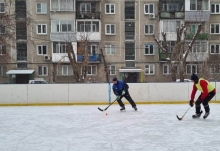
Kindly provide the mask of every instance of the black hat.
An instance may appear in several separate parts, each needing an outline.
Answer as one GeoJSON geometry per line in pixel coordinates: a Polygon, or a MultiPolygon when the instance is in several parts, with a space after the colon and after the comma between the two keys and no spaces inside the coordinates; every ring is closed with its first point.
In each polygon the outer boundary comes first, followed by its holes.
{"type": "Polygon", "coordinates": [[[111,80],[114,81],[118,81],[117,78],[118,77],[115,77],[111,80]]]}
{"type": "Polygon", "coordinates": [[[191,76],[191,80],[192,80],[196,83],[198,83],[198,79],[199,79],[197,75],[193,73],[191,76]]]}

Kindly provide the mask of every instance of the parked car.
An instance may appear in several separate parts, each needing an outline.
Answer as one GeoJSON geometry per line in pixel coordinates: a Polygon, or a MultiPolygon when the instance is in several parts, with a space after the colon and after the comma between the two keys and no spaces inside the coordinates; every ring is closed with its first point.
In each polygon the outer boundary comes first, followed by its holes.
{"type": "Polygon", "coordinates": [[[48,82],[44,80],[29,80],[29,84],[48,84],[48,82]]]}
{"type": "MultiPolygon", "coordinates": [[[[191,82],[191,80],[189,79],[184,79],[184,82],[191,82]]],[[[176,79],[176,82],[180,82],[180,79],[176,79]]]]}

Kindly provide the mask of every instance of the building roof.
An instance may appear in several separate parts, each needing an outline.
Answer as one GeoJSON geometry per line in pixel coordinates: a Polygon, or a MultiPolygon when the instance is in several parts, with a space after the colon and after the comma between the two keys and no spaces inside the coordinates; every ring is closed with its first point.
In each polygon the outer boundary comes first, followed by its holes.
{"type": "Polygon", "coordinates": [[[33,70],[10,70],[5,74],[14,74],[12,75],[19,74],[31,74],[35,71],[33,70]]]}

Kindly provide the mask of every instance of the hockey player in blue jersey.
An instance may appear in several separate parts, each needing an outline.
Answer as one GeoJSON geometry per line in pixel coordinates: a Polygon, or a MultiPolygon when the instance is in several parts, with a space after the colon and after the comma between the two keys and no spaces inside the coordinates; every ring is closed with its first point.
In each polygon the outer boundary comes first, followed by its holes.
{"type": "Polygon", "coordinates": [[[117,97],[117,99],[116,97],[117,101],[121,108],[120,110],[122,111],[125,110],[125,106],[122,101],[121,99],[124,97],[126,98],[134,109],[136,112],[137,110],[137,108],[135,103],[131,97],[128,90],[129,88],[129,87],[125,82],[118,80],[117,80],[116,76],[114,79],[113,77],[113,84],[112,88],[114,93],[117,97]]]}

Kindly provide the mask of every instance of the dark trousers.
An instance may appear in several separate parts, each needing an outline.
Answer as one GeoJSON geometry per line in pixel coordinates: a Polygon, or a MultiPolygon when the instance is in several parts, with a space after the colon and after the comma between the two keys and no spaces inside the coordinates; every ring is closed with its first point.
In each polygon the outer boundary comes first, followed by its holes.
{"type": "Polygon", "coordinates": [[[200,101],[201,100],[202,92],[201,94],[198,98],[196,102],[195,103],[196,113],[199,114],[201,113],[201,104],[203,104],[205,111],[205,112],[209,112],[210,111],[209,104],[208,104],[211,99],[215,96],[215,92],[210,92],[206,97],[204,100],[200,101]]]}
{"type": "Polygon", "coordinates": [[[132,107],[135,107],[136,105],[132,98],[131,97],[128,91],[126,91],[126,93],[117,100],[118,104],[122,107],[124,107],[124,105],[121,99],[124,97],[128,100],[132,107]]]}

